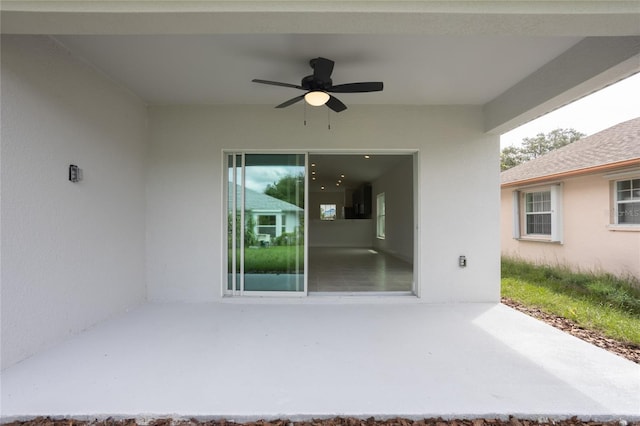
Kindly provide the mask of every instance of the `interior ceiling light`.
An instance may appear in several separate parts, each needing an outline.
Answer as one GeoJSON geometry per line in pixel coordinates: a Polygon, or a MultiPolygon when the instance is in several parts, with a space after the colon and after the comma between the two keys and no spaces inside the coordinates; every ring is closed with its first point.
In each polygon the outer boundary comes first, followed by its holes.
{"type": "Polygon", "coordinates": [[[321,106],[325,104],[330,99],[330,95],[328,93],[321,91],[311,91],[304,95],[304,99],[309,105],[316,106],[321,106]]]}
{"type": "Polygon", "coordinates": [[[369,159],[371,157],[368,155],[364,155],[365,160],[366,159],[369,159]]]}

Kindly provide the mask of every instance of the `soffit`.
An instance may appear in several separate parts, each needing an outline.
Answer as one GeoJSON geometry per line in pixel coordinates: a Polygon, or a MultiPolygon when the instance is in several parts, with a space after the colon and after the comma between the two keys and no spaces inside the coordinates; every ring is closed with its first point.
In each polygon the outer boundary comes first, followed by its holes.
{"type": "MultiPolygon", "coordinates": [[[[295,83],[311,72],[307,60],[320,55],[335,60],[334,83],[368,80],[385,81],[385,92],[370,94],[345,94],[340,97],[347,105],[370,104],[436,105],[468,104],[485,106],[486,130],[504,131],[611,83],[640,68],[635,40],[627,40],[621,53],[610,61],[606,56],[607,47],[593,52],[593,63],[603,60],[607,69],[624,60],[631,61],[624,68],[603,76],[602,67],[592,66],[579,55],[570,56],[566,65],[562,57],[576,45],[597,36],[640,35],[640,3],[636,1],[574,1],[477,1],[455,2],[431,1],[130,1],[97,1],[93,2],[59,1],[38,2],[2,1],[2,34],[48,34],[114,80],[127,87],[149,104],[257,104],[274,105],[301,93],[292,89],[262,86],[249,82],[253,77],[295,83]],[[539,73],[555,60],[556,66],[539,73]],[[562,72],[561,85],[554,83],[562,72]]],[[[586,43],[586,52],[598,43],[586,43]]]]}

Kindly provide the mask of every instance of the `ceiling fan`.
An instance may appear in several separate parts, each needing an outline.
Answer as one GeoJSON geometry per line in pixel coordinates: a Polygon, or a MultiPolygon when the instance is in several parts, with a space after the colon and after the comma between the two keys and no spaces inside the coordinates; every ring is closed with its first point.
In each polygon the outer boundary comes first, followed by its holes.
{"type": "Polygon", "coordinates": [[[303,78],[300,85],[257,79],[253,79],[252,82],[271,85],[294,88],[308,92],[295,97],[276,106],[276,108],[285,108],[304,99],[309,104],[315,106],[327,105],[327,107],[336,112],[340,112],[347,109],[346,105],[329,93],[357,93],[383,91],[383,82],[362,82],[333,85],[331,78],[334,65],[334,61],[321,57],[310,59],[310,65],[313,70],[313,74],[303,78]]]}

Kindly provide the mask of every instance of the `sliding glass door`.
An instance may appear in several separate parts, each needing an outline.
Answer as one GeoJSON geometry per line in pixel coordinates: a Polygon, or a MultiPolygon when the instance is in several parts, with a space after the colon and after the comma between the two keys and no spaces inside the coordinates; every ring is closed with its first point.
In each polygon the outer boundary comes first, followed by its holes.
{"type": "Polygon", "coordinates": [[[267,293],[306,294],[305,204],[306,196],[305,184],[306,154],[269,154],[227,153],[226,158],[228,171],[227,224],[227,250],[228,256],[226,293],[239,295],[267,293]]]}

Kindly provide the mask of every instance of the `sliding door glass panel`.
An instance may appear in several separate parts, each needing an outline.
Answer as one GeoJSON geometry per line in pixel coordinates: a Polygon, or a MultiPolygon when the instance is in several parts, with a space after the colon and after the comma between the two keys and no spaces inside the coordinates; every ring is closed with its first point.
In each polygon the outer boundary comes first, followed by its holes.
{"type": "Polygon", "coordinates": [[[305,154],[236,154],[227,156],[228,168],[228,273],[227,292],[305,292],[305,243],[304,239],[305,193],[305,154]]]}
{"type": "Polygon", "coordinates": [[[304,244],[305,154],[245,154],[244,201],[245,222],[244,245],[244,291],[304,291],[304,244]]]}

